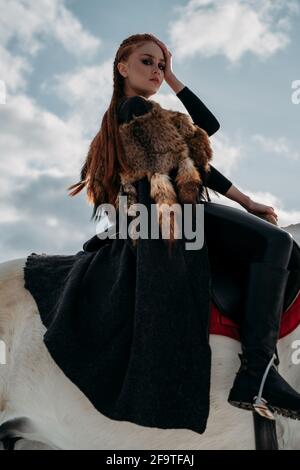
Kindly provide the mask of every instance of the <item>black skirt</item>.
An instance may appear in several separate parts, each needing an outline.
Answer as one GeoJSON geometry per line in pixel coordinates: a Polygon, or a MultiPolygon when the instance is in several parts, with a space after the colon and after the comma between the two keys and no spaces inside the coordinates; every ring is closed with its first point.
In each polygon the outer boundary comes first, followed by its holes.
{"type": "MultiPolygon", "coordinates": [[[[99,412],[112,419],[132,422],[139,425],[166,429],[185,428],[201,434],[205,431],[209,412],[210,374],[211,370],[211,350],[209,344],[209,321],[211,305],[211,276],[206,241],[200,250],[186,250],[184,246],[185,239],[177,240],[170,259],[164,239],[140,239],[134,251],[130,241],[121,238],[102,240],[95,237],[83,245],[84,249],[71,256],[30,254],[24,268],[25,288],[29,290],[36,302],[45,329],[44,342],[53,359],[65,374],[87,397],[99,412]]],[[[150,207],[149,182],[145,178],[138,183],[138,201],[150,207]]]]}

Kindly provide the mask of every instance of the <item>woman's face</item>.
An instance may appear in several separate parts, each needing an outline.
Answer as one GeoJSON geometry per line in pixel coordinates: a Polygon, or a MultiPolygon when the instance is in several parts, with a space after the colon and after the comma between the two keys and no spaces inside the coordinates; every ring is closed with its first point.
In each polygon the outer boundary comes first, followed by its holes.
{"type": "Polygon", "coordinates": [[[126,96],[142,95],[146,98],[154,94],[159,90],[164,78],[164,73],[165,61],[163,51],[155,42],[150,41],[136,49],[131,54],[126,62],[119,62],[118,67],[119,71],[124,78],[124,92],[126,96]],[[158,80],[153,80],[155,78],[158,80]]]}

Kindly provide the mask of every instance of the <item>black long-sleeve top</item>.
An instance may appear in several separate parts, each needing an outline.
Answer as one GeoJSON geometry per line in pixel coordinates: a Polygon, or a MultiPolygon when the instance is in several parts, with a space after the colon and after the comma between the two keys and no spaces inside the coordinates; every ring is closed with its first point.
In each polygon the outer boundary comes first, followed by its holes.
{"type": "MultiPolygon", "coordinates": [[[[186,86],[176,94],[183,104],[195,124],[205,130],[209,136],[213,135],[220,127],[220,125],[216,118],[200,99],[186,86]]],[[[142,97],[138,96],[133,96],[131,97],[122,97],[119,102],[117,113],[117,116],[119,124],[130,121],[133,117],[133,114],[137,116],[142,115],[151,110],[152,104],[142,97]]],[[[232,185],[232,182],[221,173],[212,165],[210,164],[210,171],[206,179],[206,186],[224,195],[232,185]]]]}

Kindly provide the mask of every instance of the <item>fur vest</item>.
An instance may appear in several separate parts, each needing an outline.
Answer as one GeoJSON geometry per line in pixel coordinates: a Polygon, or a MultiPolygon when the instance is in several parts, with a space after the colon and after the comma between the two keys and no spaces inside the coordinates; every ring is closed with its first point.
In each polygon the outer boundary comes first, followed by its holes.
{"type": "MultiPolygon", "coordinates": [[[[208,135],[206,131],[194,124],[190,116],[181,112],[165,109],[157,102],[149,100],[152,105],[152,109],[145,114],[133,117],[131,121],[119,125],[119,131],[124,151],[125,159],[130,171],[120,173],[121,186],[119,195],[127,195],[127,205],[125,209],[130,216],[132,205],[137,202],[137,192],[134,183],[147,176],[150,184],[150,195],[156,204],[160,226],[163,213],[162,204],[171,205],[177,203],[185,204],[198,202],[204,190],[206,176],[210,169],[209,164],[213,154],[208,135]],[[177,171],[174,184],[170,175],[173,170],[177,171]]],[[[171,239],[174,234],[174,226],[170,226],[172,230],[171,239]]]]}

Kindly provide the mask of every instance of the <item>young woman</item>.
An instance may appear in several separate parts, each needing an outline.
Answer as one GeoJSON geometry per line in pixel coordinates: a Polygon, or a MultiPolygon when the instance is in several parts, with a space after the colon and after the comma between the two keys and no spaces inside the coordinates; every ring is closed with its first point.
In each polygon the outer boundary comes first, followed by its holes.
{"type": "MultiPolygon", "coordinates": [[[[213,202],[208,198],[204,203],[205,235],[209,250],[221,250],[227,253],[232,260],[242,258],[249,264],[249,275],[246,294],[244,315],[240,330],[242,347],[241,364],[228,398],[232,405],[251,410],[255,409],[271,419],[273,410],[292,418],[300,419],[300,394],[291,387],[279,374],[275,365],[279,364],[276,347],[278,337],[285,290],[289,274],[288,265],[292,251],[293,239],[290,234],[276,226],[277,215],[273,208],[252,200],[249,196],[245,195],[211,164],[210,172],[206,181],[206,186],[239,203],[246,211],[213,202]]],[[[114,205],[120,187],[119,170],[126,165],[122,155],[122,148],[118,128],[120,124],[129,122],[135,117],[148,113],[152,107],[149,97],[158,92],[164,80],[170,87],[181,101],[195,124],[206,131],[209,137],[220,128],[219,122],[204,104],[190,89],[177,79],[172,69],[172,55],[164,43],[151,34],[136,34],[123,41],[117,52],[114,63],[114,86],[112,99],[109,107],[103,118],[101,128],[91,144],[90,151],[81,172],[81,181],[68,188],[73,196],[87,186],[88,197],[94,204],[94,216],[98,205],[104,201],[114,205]],[[100,177],[99,162],[100,154],[106,173],[100,177]]]]}

